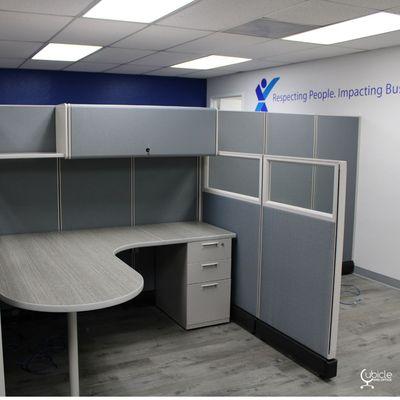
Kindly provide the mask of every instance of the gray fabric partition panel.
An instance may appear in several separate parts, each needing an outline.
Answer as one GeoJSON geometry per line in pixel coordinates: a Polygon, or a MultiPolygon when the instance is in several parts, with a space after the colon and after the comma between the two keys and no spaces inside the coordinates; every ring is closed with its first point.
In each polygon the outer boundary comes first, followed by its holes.
{"type": "Polygon", "coordinates": [[[209,186],[212,188],[228,191],[254,197],[259,197],[259,181],[260,177],[259,171],[260,161],[257,159],[248,159],[235,157],[219,156],[209,157],[209,167],[210,171],[209,176],[209,186]]]}
{"type": "MultiPolygon", "coordinates": [[[[345,261],[352,260],[355,202],[357,171],[358,141],[358,135],[359,119],[355,117],[319,116],[317,127],[317,146],[316,157],[324,159],[334,159],[347,161],[346,213],[345,218],[344,244],[343,257],[345,261]]],[[[327,181],[325,181],[323,176],[317,177],[317,187],[321,187],[327,185],[327,181]]]]}
{"type": "Polygon", "coordinates": [[[135,224],[143,224],[186,221],[197,220],[197,195],[198,191],[197,182],[197,157],[184,157],[182,158],[139,158],[135,160],[135,224]]]}
{"type": "Polygon", "coordinates": [[[333,213],[333,204],[334,182],[334,168],[327,166],[317,165],[315,168],[315,181],[314,204],[313,209],[323,212],[329,213],[333,213]]]}
{"type": "Polygon", "coordinates": [[[265,117],[264,113],[247,112],[239,111],[219,111],[218,116],[218,123],[219,127],[218,134],[218,150],[225,151],[263,154],[264,136],[264,121],[265,117]]]}
{"type": "Polygon", "coordinates": [[[65,230],[75,229],[105,227],[130,225],[131,219],[131,190],[130,159],[98,159],[94,160],[63,160],[61,166],[61,181],[62,225],[65,230]]]}
{"type": "Polygon", "coordinates": [[[203,221],[232,231],[237,234],[237,238],[233,241],[232,260],[232,303],[253,315],[256,315],[257,301],[257,289],[260,239],[259,235],[260,225],[260,205],[246,202],[239,200],[207,193],[203,193],[203,221]]]}
{"type": "Polygon", "coordinates": [[[48,159],[36,160],[0,160],[0,234],[9,234],[48,231],[53,231],[58,229],[57,172],[57,161],[53,159],[48,159]]]}
{"type": "Polygon", "coordinates": [[[329,351],[334,269],[335,234],[335,223],[268,207],[264,207],[262,255],[261,302],[261,319],[273,327],[291,337],[326,358],[329,351]]]}
{"type": "Polygon", "coordinates": [[[7,153],[32,152],[56,152],[55,131],[55,119],[54,106],[0,106],[0,153],[7,153]]]}
{"type": "Polygon", "coordinates": [[[314,116],[310,115],[284,114],[274,113],[267,115],[267,139],[266,154],[271,155],[275,155],[301,157],[313,158],[314,131],[314,116]]]}
{"type": "Polygon", "coordinates": [[[270,174],[271,178],[270,183],[270,199],[273,201],[311,209],[312,183],[312,165],[307,165],[272,161],[270,164],[270,174]]]}
{"type": "MultiPolygon", "coordinates": [[[[267,115],[267,135],[266,154],[271,155],[300,157],[313,158],[314,134],[314,116],[310,115],[284,114],[274,113],[267,115]]],[[[312,171],[312,167],[306,165],[283,163],[274,163],[271,173],[271,182],[274,186],[274,190],[273,194],[276,200],[289,204],[307,208],[311,208],[312,171]]]]}

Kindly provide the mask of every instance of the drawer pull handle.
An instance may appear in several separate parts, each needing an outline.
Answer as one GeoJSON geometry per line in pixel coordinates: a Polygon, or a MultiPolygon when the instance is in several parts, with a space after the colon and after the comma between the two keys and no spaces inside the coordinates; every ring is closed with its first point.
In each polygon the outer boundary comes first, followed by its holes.
{"type": "Polygon", "coordinates": [[[218,246],[218,241],[214,242],[210,242],[202,243],[202,246],[205,247],[218,246]]]}
{"type": "Polygon", "coordinates": [[[218,285],[218,283],[213,283],[209,284],[204,284],[203,283],[202,288],[206,288],[217,287],[218,285]]]}
{"type": "Polygon", "coordinates": [[[206,264],[202,264],[202,268],[206,268],[217,267],[218,265],[218,263],[208,263],[206,264]]]}

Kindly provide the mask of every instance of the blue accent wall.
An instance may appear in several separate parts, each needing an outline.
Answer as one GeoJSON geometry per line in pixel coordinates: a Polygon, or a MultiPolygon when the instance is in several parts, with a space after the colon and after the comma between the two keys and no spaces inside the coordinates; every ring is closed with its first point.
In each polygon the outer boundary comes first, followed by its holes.
{"type": "Polygon", "coordinates": [[[172,106],[189,106],[206,107],[206,79],[199,79],[117,74],[56,71],[0,69],[0,104],[42,104],[52,105],[64,103],[103,104],[157,105],[172,106]]]}

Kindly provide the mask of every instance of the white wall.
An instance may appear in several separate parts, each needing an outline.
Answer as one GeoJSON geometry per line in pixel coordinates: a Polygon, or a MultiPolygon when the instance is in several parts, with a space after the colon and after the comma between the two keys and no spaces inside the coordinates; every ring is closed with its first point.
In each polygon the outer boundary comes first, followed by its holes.
{"type": "Polygon", "coordinates": [[[268,110],[273,112],[360,116],[360,142],[354,249],[354,260],[357,266],[400,280],[400,88],[398,94],[385,94],[386,83],[400,86],[400,47],[395,47],[322,60],[219,77],[208,80],[208,98],[216,96],[243,95],[243,110],[255,110],[257,102],[255,88],[263,77],[269,80],[277,76],[281,77],[267,100],[268,110]],[[316,91],[330,89],[337,95],[338,89],[362,88],[368,85],[372,87],[380,87],[384,90],[382,96],[374,95],[354,97],[350,99],[336,97],[326,100],[308,98],[306,102],[296,101],[281,103],[272,100],[274,96],[298,92],[309,94],[310,89],[316,91]]]}

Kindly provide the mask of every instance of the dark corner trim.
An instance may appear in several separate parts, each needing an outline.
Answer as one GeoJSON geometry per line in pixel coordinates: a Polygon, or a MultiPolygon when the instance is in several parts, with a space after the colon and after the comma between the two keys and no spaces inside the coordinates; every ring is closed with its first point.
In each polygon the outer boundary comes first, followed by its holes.
{"type": "Polygon", "coordinates": [[[329,360],[291,338],[236,306],[232,305],[231,310],[231,319],[239,325],[253,334],[266,343],[282,353],[310,371],[323,379],[329,379],[334,378],[337,374],[337,360],[333,359],[329,360]]]}
{"type": "Polygon", "coordinates": [[[255,334],[256,330],[256,318],[247,312],[240,308],[234,305],[231,305],[231,320],[233,321],[246,330],[253,334],[255,334]]]}
{"type": "Polygon", "coordinates": [[[353,274],[354,272],[355,264],[354,266],[354,261],[350,260],[351,261],[343,261],[342,266],[342,275],[346,275],[353,274]]]}

